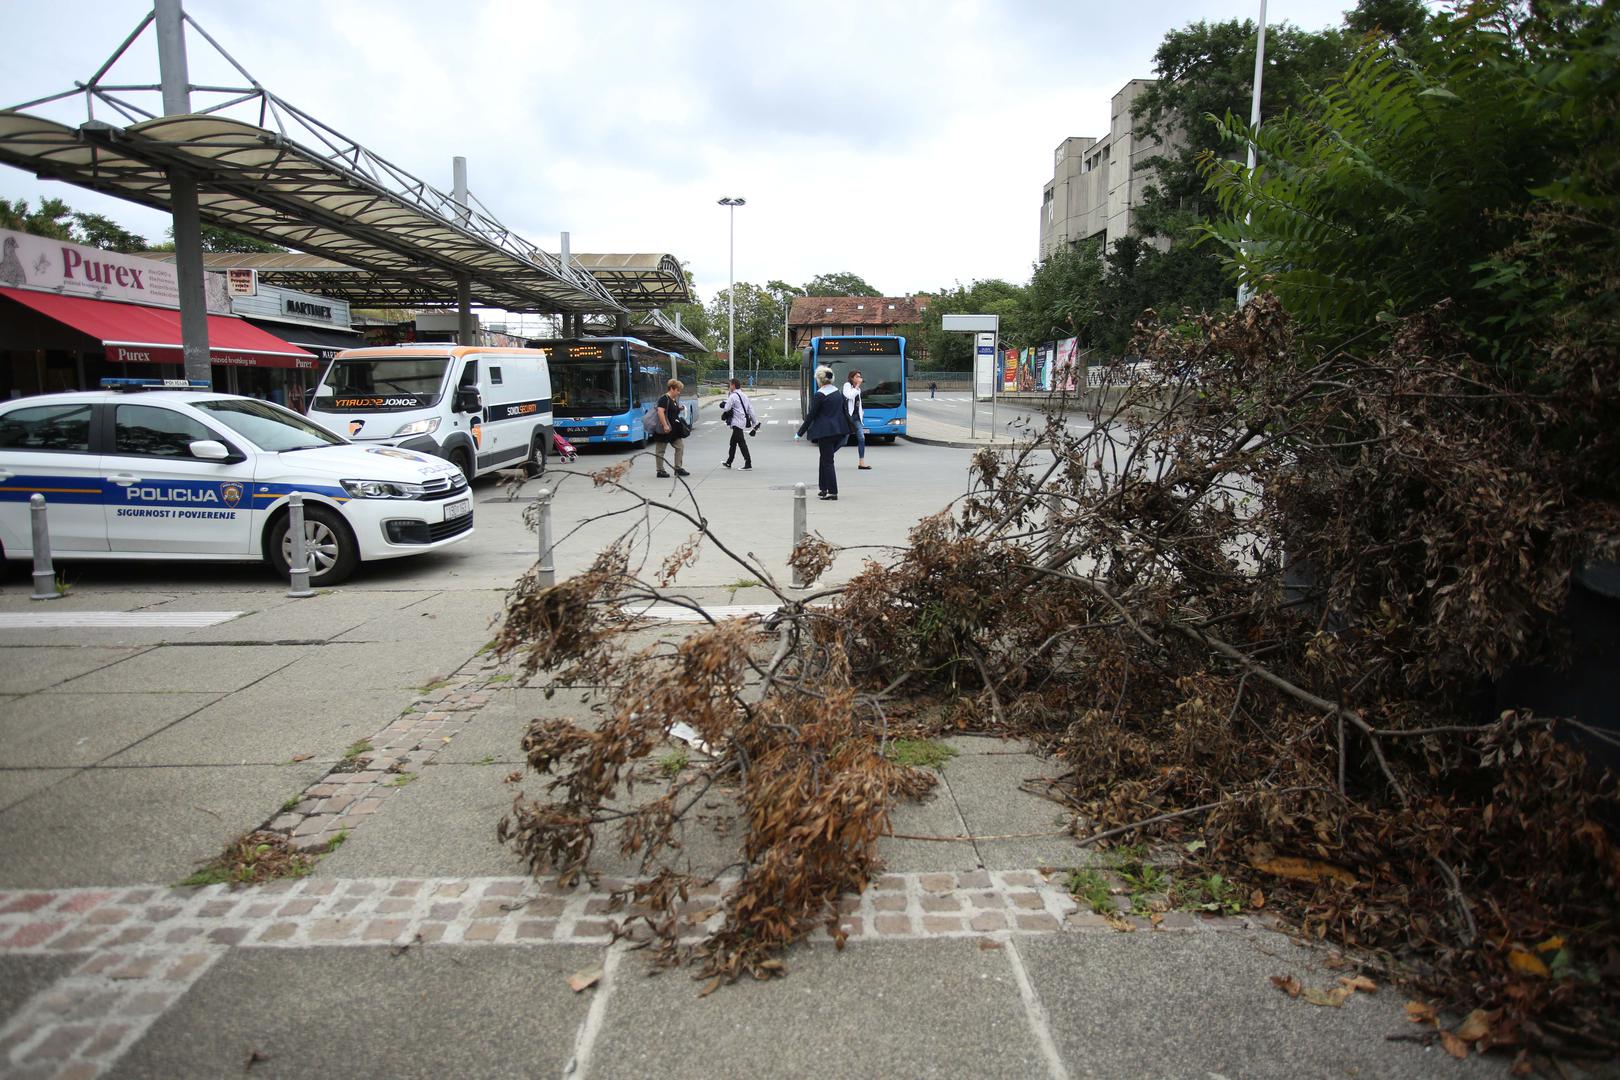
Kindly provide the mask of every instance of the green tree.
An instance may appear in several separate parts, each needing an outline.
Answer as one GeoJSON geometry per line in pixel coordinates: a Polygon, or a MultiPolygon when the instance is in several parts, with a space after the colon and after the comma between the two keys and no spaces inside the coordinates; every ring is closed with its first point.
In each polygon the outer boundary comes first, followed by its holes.
{"type": "Polygon", "coordinates": [[[20,199],[13,201],[0,198],[0,227],[55,239],[73,241],[72,212],[66,203],[59,199],[51,198],[42,198],[37,209],[30,211],[28,201],[20,199]]]}
{"type": "MultiPolygon", "coordinates": [[[[1368,329],[1449,298],[1456,325],[1481,336],[1491,327],[1487,346],[1503,356],[1519,351],[1524,340],[1502,303],[1503,274],[1491,259],[1523,236],[1525,216],[1545,186],[1556,181],[1595,133],[1590,116],[1546,99],[1571,60],[1571,48],[1556,19],[1528,13],[1504,0],[1433,18],[1421,45],[1411,55],[1382,39],[1368,37],[1345,74],[1300,110],[1250,131],[1229,114],[1220,126],[1232,146],[1253,137],[1260,151],[1257,171],[1210,152],[1200,161],[1223,216],[1206,228],[1237,276],[1259,289],[1271,290],[1320,339],[1335,342],[1358,334],[1369,345],[1368,329]]],[[[1552,9],[1588,23],[1578,31],[1598,36],[1615,33],[1613,7],[1578,4],[1552,9]]]]}
{"type": "MultiPolygon", "coordinates": [[[[288,249],[277,245],[240,234],[203,222],[200,227],[202,251],[209,253],[241,253],[245,254],[268,253],[285,253],[288,249]]],[[[174,231],[172,225],[166,230],[167,242],[153,246],[150,250],[175,251],[174,231]]]]}
{"type": "Polygon", "coordinates": [[[924,314],[917,334],[926,351],[927,361],[922,370],[962,371],[970,369],[972,364],[972,345],[969,335],[942,330],[942,317],[946,314],[992,314],[1000,316],[1003,343],[1016,344],[1025,343],[1031,321],[1026,287],[1012,284],[999,279],[977,280],[967,287],[960,283],[931,292],[932,300],[924,314]]]}
{"type": "MultiPolygon", "coordinates": [[[[770,289],[745,282],[736,282],[735,339],[736,355],[733,362],[738,371],[751,366],[766,367],[794,366],[798,358],[784,358],[782,348],[782,328],[785,311],[782,297],[774,294],[770,289]]],[[[726,344],[730,294],[725,290],[720,290],[708,307],[708,318],[713,327],[718,351],[723,351],[726,344]]]]}
{"type": "Polygon", "coordinates": [[[827,297],[852,296],[879,296],[883,295],[860,276],[851,272],[836,272],[815,275],[805,286],[801,295],[827,297]]]}
{"type": "Polygon", "coordinates": [[[147,241],[142,237],[126,229],[111,219],[102,215],[86,212],[75,212],[71,214],[74,225],[74,238],[77,242],[102,249],[125,253],[134,253],[148,250],[147,241]]]}

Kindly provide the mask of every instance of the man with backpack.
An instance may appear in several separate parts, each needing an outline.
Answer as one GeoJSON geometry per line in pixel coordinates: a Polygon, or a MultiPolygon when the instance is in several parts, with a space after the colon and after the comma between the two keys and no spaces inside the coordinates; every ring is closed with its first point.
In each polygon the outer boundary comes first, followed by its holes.
{"type": "Polygon", "coordinates": [[[743,470],[752,469],[751,457],[744,433],[752,434],[758,431],[759,424],[752,411],[750,399],[740,388],[740,380],[732,378],[729,383],[729,391],[722,405],[720,417],[730,428],[730,438],[727,457],[722,464],[726,468],[731,468],[737,452],[740,448],[744,463],[743,470]]]}

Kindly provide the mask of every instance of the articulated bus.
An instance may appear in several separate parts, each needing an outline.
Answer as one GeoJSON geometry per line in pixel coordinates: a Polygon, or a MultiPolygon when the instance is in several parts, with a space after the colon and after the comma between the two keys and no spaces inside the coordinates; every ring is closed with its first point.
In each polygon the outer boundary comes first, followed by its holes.
{"type": "Polygon", "coordinates": [[[528,347],[546,350],[551,377],[553,422],[557,432],[574,444],[616,443],[643,446],[647,438],[642,415],[665,393],[669,378],[684,378],[693,395],[681,399],[689,423],[695,422],[695,387],[689,375],[676,374],[685,359],[679,354],[658,349],[634,337],[590,337],[574,339],[535,339],[527,342],[528,347]]]}
{"type": "Polygon", "coordinates": [[[833,370],[836,387],[842,387],[852,369],[863,373],[863,394],[864,426],[868,440],[880,438],[891,444],[897,435],[906,435],[906,338],[897,336],[826,336],[812,338],[809,346],[804,349],[801,370],[801,417],[807,411],[810,396],[815,390],[814,374],[817,367],[825,365],[833,370]]]}

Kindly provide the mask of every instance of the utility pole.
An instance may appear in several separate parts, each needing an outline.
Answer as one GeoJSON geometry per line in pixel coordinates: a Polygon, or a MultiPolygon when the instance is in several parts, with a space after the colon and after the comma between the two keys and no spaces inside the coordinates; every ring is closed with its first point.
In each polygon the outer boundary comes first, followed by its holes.
{"type": "MultiPolygon", "coordinates": [[[[167,169],[175,242],[176,267],[185,379],[212,384],[197,180],[191,173],[179,166],[167,169]]],[[[164,115],[186,115],[191,112],[184,26],[185,18],[181,0],[155,0],[155,19],[164,115]]]]}

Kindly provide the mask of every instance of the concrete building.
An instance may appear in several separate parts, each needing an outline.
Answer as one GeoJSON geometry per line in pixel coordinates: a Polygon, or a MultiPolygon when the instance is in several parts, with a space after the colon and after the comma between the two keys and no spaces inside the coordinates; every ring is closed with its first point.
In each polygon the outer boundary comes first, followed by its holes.
{"type": "MultiPolygon", "coordinates": [[[[1137,139],[1132,133],[1132,104],[1155,80],[1133,79],[1111,98],[1111,128],[1105,138],[1069,137],[1054,152],[1054,178],[1044,186],[1040,216],[1039,258],[1043,261],[1060,249],[1087,240],[1099,240],[1105,249],[1130,231],[1135,209],[1140,206],[1144,190],[1152,183],[1152,172],[1143,165],[1148,158],[1167,152],[1167,146],[1154,138],[1137,139]]],[[[1169,246],[1165,238],[1154,238],[1159,247],[1169,246]]]]}

